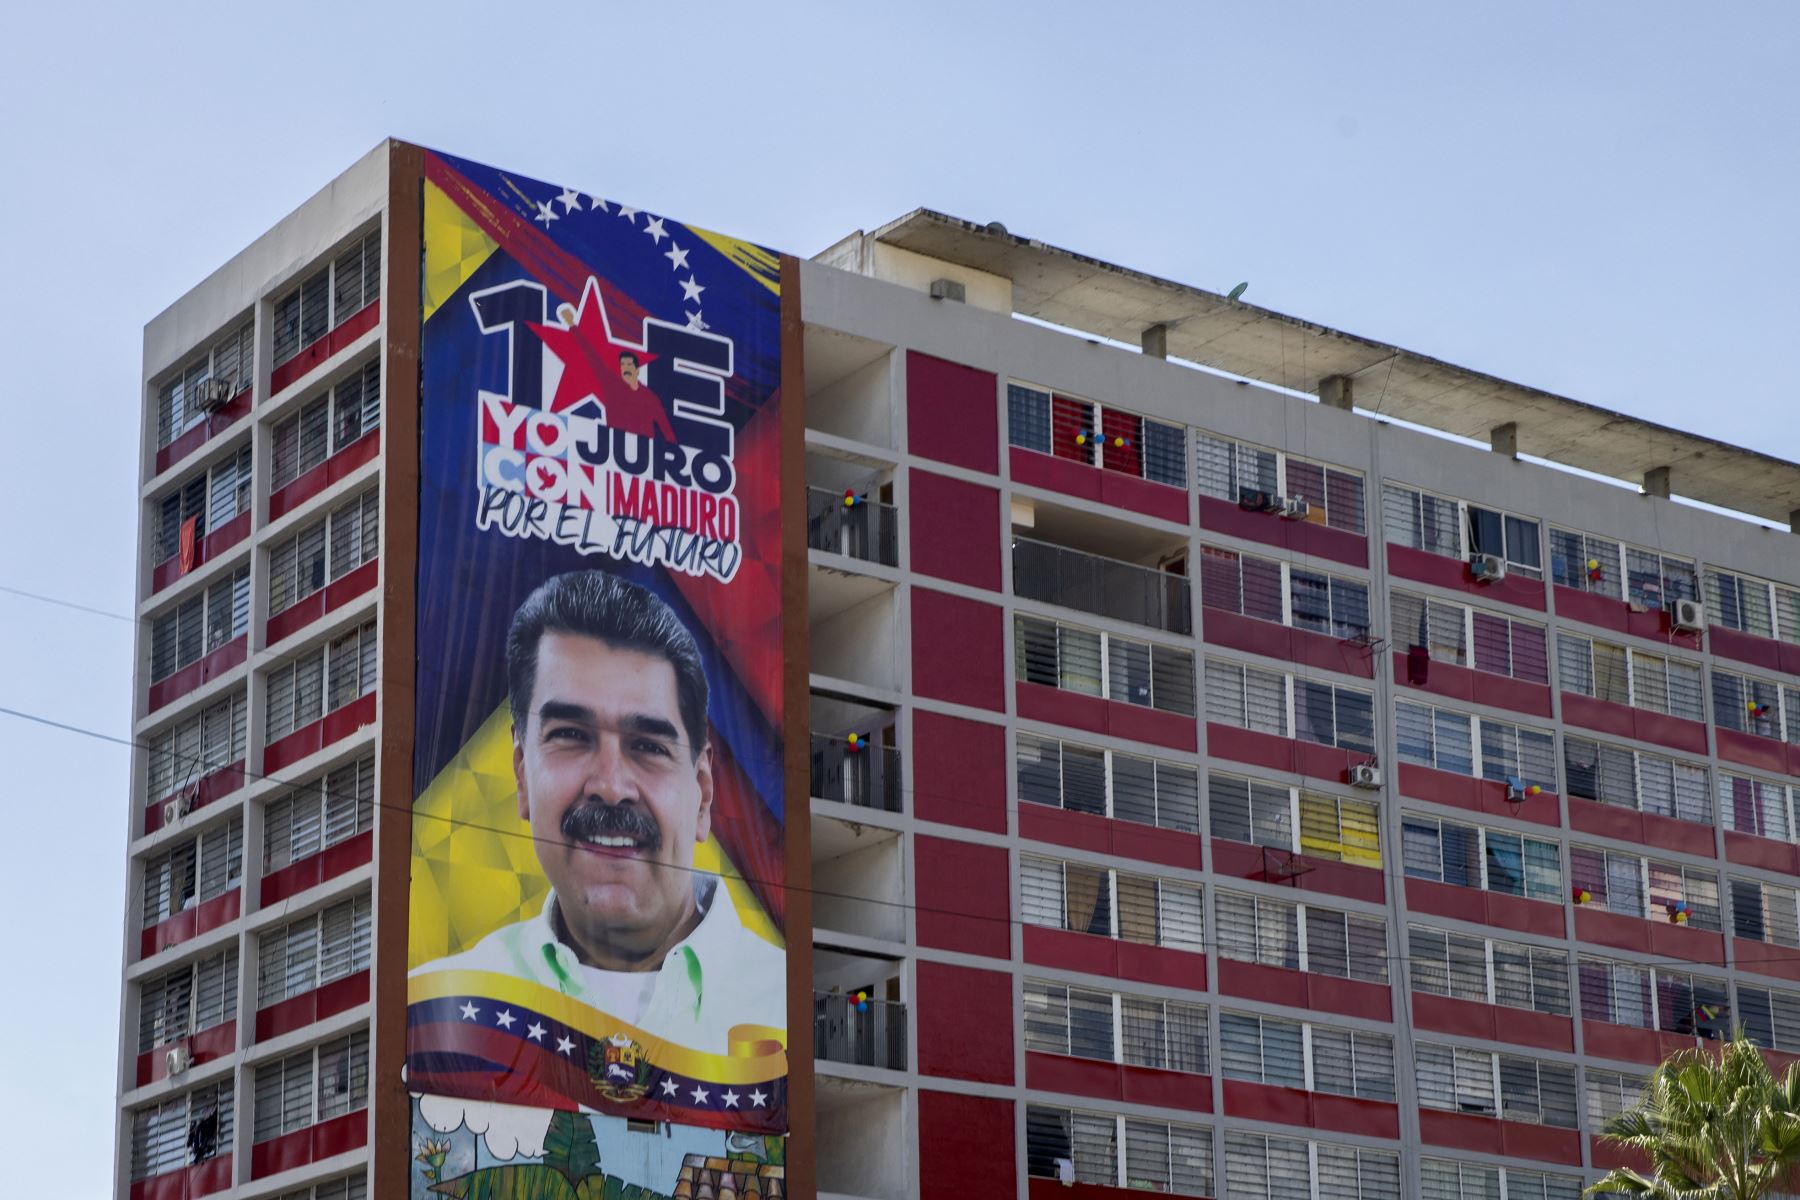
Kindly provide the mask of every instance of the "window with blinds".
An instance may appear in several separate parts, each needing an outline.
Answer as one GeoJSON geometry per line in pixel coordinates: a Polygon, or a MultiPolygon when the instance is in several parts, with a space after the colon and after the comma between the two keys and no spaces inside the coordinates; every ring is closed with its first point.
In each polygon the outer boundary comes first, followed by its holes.
{"type": "Polygon", "coordinates": [[[230,891],[241,883],[243,827],[241,816],[235,816],[144,862],[142,924],[147,929],[192,907],[230,891]]]}
{"type": "Polygon", "coordinates": [[[378,229],[353,243],[329,263],[273,303],[273,363],[278,367],[379,297],[381,279],[380,234],[378,229]]]}
{"type": "Polygon", "coordinates": [[[1422,1106],[1473,1115],[1496,1116],[1504,1120],[1564,1128],[1578,1127],[1574,1065],[1419,1041],[1415,1046],[1415,1064],[1419,1101],[1422,1106]]]}
{"type": "Polygon", "coordinates": [[[1722,771],[1718,777],[1718,805],[1727,829],[1781,841],[1793,841],[1795,828],[1789,788],[1783,784],[1722,771]]]}
{"type": "Polygon", "coordinates": [[[1710,671],[1713,719],[1720,728],[1758,736],[1800,743],[1800,689],[1782,686],[1773,682],[1714,667],[1710,671]]]}
{"type": "Polygon", "coordinates": [[[200,401],[201,386],[211,379],[224,379],[229,395],[235,396],[250,386],[254,363],[254,321],[247,318],[226,333],[205,352],[173,374],[157,387],[157,447],[163,448],[207,417],[208,411],[200,401]]]}
{"type": "Polygon", "coordinates": [[[196,532],[202,536],[215,530],[249,509],[251,480],[251,448],[247,443],[239,451],[188,480],[167,495],[158,505],[158,515],[152,530],[152,559],[159,564],[177,556],[180,552],[182,531],[190,520],[194,521],[196,532]]]}
{"type": "Polygon", "coordinates": [[[149,738],[146,760],[146,795],[152,803],[160,800],[219,769],[244,760],[247,738],[247,699],[241,692],[226,696],[149,738]]]}
{"type": "Polygon", "coordinates": [[[1364,582],[1302,569],[1291,564],[1217,547],[1203,546],[1200,565],[1203,606],[1346,639],[1366,636],[1370,629],[1368,585],[1364,582]]]}
{"type": "Polygon", "coordinates": [[[1198,772],[1196,768],[1021,732],[1017,737],[1015,761],[1020,800],[1189,833],[1199,833],[1198,772]]]}
{"type": "Polygon", "coordinates": [[[1209,1070],[1208,1010],[1201,1005],[1073,987],[1055,982],[1027,979],[1024,984],[1024,1029],[1026,1049],[1038,1052],[1119,1062],[1131,1065],[1201,1074],[1209,1070]]]}
{"type": "Polygon", "coordinates": [[[1474,733],[1475,718],[1467,714],[1405,700],[1396,700],[1394,705],[1396,714],[1397,754],[1401,762],[1415,764],[1470,777],[1475,776],[1474,733]]]}
{"type": "Polygon", "coordinates": [[[1015,677],[1021,681],[1191,716],[1195,711],[1194,661],[1189,651],[1079,628],[1046,619],[1019,615],[1015,617],[1015,677]]]}
{"type": "Polygon", "coordinates": [[[1580,1177],[1532,1171],[1516,1167],[1495,1167],[1443,1159],[1421,1158],[1421,1200],[1581,1200],[1584,1184],[1580,1177]]]}
{"type": "Polygon", "coordinates": [[[369,968],[372,930],[369,896],[361,895],[288,923],[267,928],[259,935],[258,1006],[259,1010],[369,968]]]}
{"type": "Polygon", "coordinates": [[[227,574],[204,590],[189,597],[164,614],[153,619],[151,633],[151,677],[153,682],[164,679],[245,633],[248,625],[249,569],[247,564],[227,574]]]}
{"type": "Polygon", "coordinates": [[[1714,932],[1721,930],[1717,875],[1711,872],[1625,853],[1581,846],[1570,846],[1570,880],[1573,889],[1590,894],[1586,901],[1607,911],[1641,918],[1672,919],[1680,904],[1685,904],[1689,926],[1714,932]]]}
{"type": "Polygon", "coordinates": [[[1542,552],[1537,520],[1391,483],[1384,485],[1383,502],[1387,541],[1449,557],[1464,559],[1477,554],[1495,554],[1508,563],[1508,570],[1533,579],[1542,577],[1542,552]]]}
{"type": "Polygon", "coordinates": [[[1378,868],[1381,864],[1379,804],[1301,791],[1297,788],[1212,771],[1208,778],[1208,805],[1212,837],[1307,854],[1319,858],[1378,868]]]}
{"type": "Polygon", "coordinates": [[[274,616],[377,556],[379,537],[379,493],[373,487],[271,547],[269,554],[269,587],[268,616],[274,616]]]}
{"type": "Polygon", "coordinates": [[[1419,992],[1564,1016],[1570,1015],[1569,963],[1564,951],[1411,924],[1408,943],[1411,989],[1419,992]]]}
{"type": "Polygon", "coordinates": [[[1655,1027],[1667,1033],[1716,1040],[1730,1031],[1733,1023],[1728,988],[1724,980],[1660,967],[1654,970],[1655,1027]]]}
{"type": "Polygon", "coordinates": [[[1800,897],[1794,888],[1742,877],[1731,877],[1730,884],[1734,935],[1740,938],[1800,949],[1800,909],[1796,906],[1800,897]]]}
{"type": "Polygon", "coordinates": [[[1120,995],[1118,999],[1121,1059],[1124,1064],[1194,1074],[1210,1073],[1209,1013],[1206,1006],[1155,997],[1120,995]]]}
{"type": "Polygon", "coordinates": [[[260,1143],[367,1107],[369,1074],[367,1031],[360,1031],[257,1067],[255,1077],[253,1141],[260,1143]]]}
{"type": "Polygon", "coordinates": [[[1078,400],[1022,383],[1008,382],[1009,443],[1018,447],[1186,489],[1186,428],[1087,400],[1078,400]]]}
{"type": "Polygon", "coordinates": [[[1660,610],[1681,599],[1698,599],[1700,592],[1695,564],[1690,560],[1670,556],[1582,532],[1553,527],[1549,531],[1552,579],[1558,585],[1615,599],[1623,599],[1642,610],[1660,610]]]}
{"type": "Polygon", "coordinates": [[[1224,958],[1371,982],[1388,982],[1387,927],[1382,919],[1242,893],[1218,891],[1215,902],[1220,955],[1224,958]]]}
{"type": "Polygon", "coordinates": [[[1412,813],[1403,816],[1403,862],[1406,876],[1555,903],[1562,901],[1562,874],[1559,842],[1412,813]]]}
{"type": "Polygon", "coordinates": [[[1394,1152],[1357,1148],[1339,1144],[1228,1130],[1225,1136],[1226,1196],[1278,1200],[1313,1200],[1314,1196],[1336,1200],[1400,1200],[1399,1156],[1394,1152]]]}
{"type": "Polygon", "coordinates": [[[1800,589],[1710,567],[1705,572],[1705,602],[1708,622],[1755,636],[1780,639],[1791,643],[1800,642],[1800,589]]]}
{"type": "MultiPolygon", "coordinates": [[[[1707,781],[1707,768],[1703,765],[1678,761],[1659,755],[1601,743],[1591,739],[1565,734],[1563,740],[1563,761],[1566,791],[1568,795],[1684,820],[1711,824],[1713,811],[1707,781]]],[[[1721,781],[1721,807],[1727,805],[1726,790],[1721,781]]]]}
{"type": "Polygon", "coordinates": [[[1374,754],[1373,725],[1373,694],[1364,690],[1306,679],[1292,679],[1294,736],[1300,740],[1364,754],[1374,754]]]}
{"type": "Polygon", "coordinates": [[[1551,732],[1513,724],[1486,717],[1478,717],[1476,722],[1480,735],[1480,776],[1488,780],[1498,782],[1518,781],[1525,786],[1538,786],[1549,792],[1558,790],[1555,758],[1554,737],[1551,732]]]}
{"type": "Polygon", "coordinates": [[[366,1176],[361,1173],[311,1187],[284,1193],[275,1200],[367,1200],[366,1176]]]}
{"type": "Polygon", "coordinates": [[[131,1111],[131,1176],[133,1183],[163,1175],[231,1150],[234,1133],[234,1106],[232,1082],[228,1075],[224,1080],[131,1111]]]}
{"type": "Polygon", "coordinates": [[[1291,736],[1286,675],[1243,664],[1208,658],[1205,662],[1207,721],[1283,737],[1291,736]]]}
{"type": "Polygon", "coordinates": [[[1027,855],[1020,855],[1022,920],[1029,924],[1196,952],[1202,950],[1204,920],[1203,891],[1200,885],[1027,855]]]}
{"type": "Polygon", "coordinates": [[[1700,666],[1572,634],[1558,634],[1558,677],[1561,690],[1696,721],[1705,720],[1700,666]]]}
{"type": "Polygon", "coordinates": [[[138,1053],[145,1053],[230,1021],[236,1018],[238,961],[235,947],[149,978],[138,985],[139,1042],[138,1053]]]}
{"type": "Polygon", "coordinates": [[[1225,1011],[1220,1013],[1221,1069],[1226,1077],[1264,1084],[1392,1102],[1395,1098],[1393,1043],[1390,1035],[1225,1011]]]}
{"type": "Polygon", "coordinates": [[[1106,991],[1078,988],[1042,981],[1027,979],[1024,984],[1023,1038],[1028,1051],[1095,1059],[1111,1062],[1116,1060],[1117,1027],[1114,995],[1106,991]]]}
{"type": "Polygon", "coordinates": [[[329,645],[326,678],[326,711],[334,711],[359,697],[373,692],[376,684],[378,659],[377,648],[376,622],[372,618],[358,627],[332,640],[329,645]]]}
{"type": "Polygon", "coordinates": [[[1196,432],[1196,474],[1201,494],[1238,503],[1246,491],[1303,499],[1309,504],[1311,521],[1360,535],[1365,532],[1364,478],[1359,472],[1203,432],[1196,432]]]}
{"type": "Polygon", "coordinates": [[[1212,1129],[1032,1104],[1026,1106],[1027,1174],[1037,1178],[1059,1179],[1066,1163],[1075,1182],[1114,1188],[1127,1188],[1193,1196],[1214,1196],[1213,1137],[1212,1129]]]}
{"type": "Polygon", "coordinates": [[[326,650],[321,646],[271,670],[267,678],[266,741],[273,742],[318,719],[323,715],[326,650]]]}
{"type": "Polygon", "coordinates": [[[1396,590],[1390,594],[1391,627],[1395,647],[1425,650],[1432,660],[1535,683],[1549,683],[1545,628],[1540,625],[1437,598],[1396,590]]]}
{"type": "Polygon", "coordinates": [[[1800,1052],[1800,993],[1747,985],[1739,982],[1736,986],[1736,1015],[1747,1036],[1759,1046],[1792,1054],[1800,1052]]]}
{"type": "Polygon", "coordinates": [[[375,760],[372,753],[295,787],[267,805],[264,818],[264,874],[276,871],[373,828],[375,777],[375,760]]]}
{"type": "Polygon", "coordinates": [[[1584,1097],[1588,1128],[1595,1132],[1601,1131],[1607,1121],[1636,1106],[1648,1081],[1648,1076],[1622,1073],[1587,1067],[1584,1071],[1584,1097]]]}

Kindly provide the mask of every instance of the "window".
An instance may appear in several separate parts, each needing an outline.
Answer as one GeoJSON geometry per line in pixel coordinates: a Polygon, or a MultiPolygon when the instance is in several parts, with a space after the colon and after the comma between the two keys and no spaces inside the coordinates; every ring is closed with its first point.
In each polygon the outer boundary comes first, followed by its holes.
{"type": "Polygon", "coordinates": [[[1384,486],[1384,514],[1388,541],[1452,558],[1467,559],[1480,553],[1501,556],[1510,571],[1534,579],[1543,577],[1538,524],[1535,520],[1390,483],[1384,486]]]}
{"type": "Polygon", "coordinates": [[[328,646],[315,649],[269,671],[266,742],[274,742],[351,701],[374,690],[377,674],[377,637],[373,619],[331,641],[328,646]]]}
{"type": "Polygon", "coordinates": [[[1626,1074],[1588,1067],[1584,1069],[1585,1081],[1585,1096],[1588,1128],[1595,1132],[1601,1131],[1607,1121],[1636,1106],[1648,1081],[1647,1076],[1626,1074]]]}
{"type": "Polygon", "coordinates": [[[1205,1006],[1153,997],[1119,996],[1120,1042],[1123,1062],[1130,1065],[1197,1074],[1207,1074],[1210,1070],[1210,1044],[1208,1010],[1205,1006]]]}
{"type": "Polygon", "coordinates": [[[1214,1196],[1213,1133],[1211,1129],[1031,1104],[1026,1106],[1028,1175],[1055,1180],[1066,1163],[1076,1183],[1197,1196],[1214,1196]]]}
{"type": "Polygon", "coordinates": [[[1545,627],[1433,597],[1396,590],[1390,596],[1391,626],[1395,646],[1427,650],[1429,659],[1540,684],[1548,682],[1545,627]]]}
{"type": "Polygon", "coordinates": [[[1494,829],[1473,826],[1412,813],[1403,814],[1403,857],[1406,876],[1507,894],[1560,904],[1563,895],[1559,843],[1494,829]]]}
{"type": "Polygon", "coordinates": [[[1552,579],[1558,585],[1615,599],[1625,599],[1642,610],[1659,610],[1679,599],[1696,599],[1699,593],[1694,562],[1580,532],[1553,527],[1549,531],[1552,579]]]}
{"type": "Polygon", "coordinates": [[[270,492],[278,491],[380,425],[381,402],[380,359],[371,359],[362,367],[273,426],[270,492]]]}
{"type": "Polygon", "coordinates": [[[1315,1195],[1333,1200],[1399,1200],[1399,1156],[1392,1152],[1230,1130],[1225,1134],[1226,1196],[1278,1200],[1311,1200],[1315,1195]]]}
{"type": "Polygon", "coordinates": [[[361,895],[283,925],[266,928],[259,936],[258,1009],[262,1009],[327,983],[367,970],[370,961],[371,923],[369,896],[361,895]]]}
{"type": "Polygon", "coordinates": [[[366,1107],[368,1095],[368,1032],[361,1031],[256,1067],[255,1076],[253,1141],[260,1143],[366,1107]]]}
{"type": "Polygon", "coordinates": [[[1066,986],[1059,983],[1027,979],[1024,984],[1024,1027],[1026,1048],[1034,1051],[1201,1074],[1209,1071],[1208,1010],[1203,1006],[1066,986]]]}
{"type": "Polygon", "coordinates": [[[1695,721],[1705,721],[1700,669],[1698,665],[1565,633],[1558,634],[1558,677],[1563,690],[1695,721]]]}
{"type": "Polygon", "coordinates": [[[1208,799],[1212,837],[1307,854],[1314,857],[1366,866],[1381,866],[1379,804],[1301,791],[1296,788],[1215,772],[1208,775],[1208,799]]]}
{"type": "Polygon", "coordinates": [[[1783,784],[1722,772],[1718,778],[1718,803],[1727,829],[1781,841],[1792,841],[1794,826],[1788,787],[1783,784]]]}
{"type": "Polygon", "coordinates": [[[1733,917],[1733,933],[1740,938],[1800,949],[1800,914],[1797,909],[1795,888],[1738,877],[1731,877],[1730,882],[1733,917]]]}
{"type": "Polygon", "coordinates": [[[139,985],[139,1054],[163,1047],[236,1018],[238,961],[235,947],[150,978],[139,985]]]}
{"type": "Polygon", "coordinates": [[[1284,737],[1290,736],[1287,690],[1287,677],[1281,673],[1210,658],[1205,661],[1207,721],[1284,737]]]}
{"type": "Polygon", "coordinates": [[[1372,693],[1358,689],[1304,679],[1293,680],[1294,698],[1295,736],[1300,740],[1366,754],[1374,754],[1372,693]]]}
{"type": "Polygon", "coordinates": [[[1511,724],[1483,717],[1477,719],[1480,736],[1481,777],[1496,782],[1517,781],[1527,787],[1535,785],[1554,792],[1557,786],[1553,735],[1549,732],[1511,724]]]}
{"type": "Polygon", "coordinates": [[[1410,983],[1413,991],[1566,1016],[1570,1008],[1568,964],[1564,951],[1489,938],[1412,924],[1409,928],[1410,983]]]}
{"type": "Polygon", "coordinates": [[[360,1173],[327,1183],[282,1194],[277,1200],[367,1200],[366,1177],[360,1173]]]}
{"type": "Polygon", "coordinates": [[[169,918],[236,888],[241,881],[243,828],[241,816],[232,817],[196,837],[145,861],[143,879],[143,927],[148,929],[169,918]]]}
{"type": "Polygon", "coordinates": [[[1190,716],[1195,712],[1193,656],[1191,652],[1066,625],[1049,620],[1018,615],[1015,619],[1015,677],[1019,680],[1190,716]]]}
{"type": "Polygon", "coordinates": [[[327,711],[333,711],[362,695],[374,692],[377,669],[377,642],[375,621],[371,619],[360,626],[332,640],[329,646],[326,677],[327,711]]]}
{"type": "Polygon", "coordinates": [[[1741,983],[1736,986],[1737,1015],[1750,1039],[1758,1045],[1791,1054],[1800,1052],[1800,993],[1751,986],[1741,983]]]}
{"type": "Polygon", "coordinates": [[[1716,1040],[1732,1026],[1729,995],[1725,981],[1658,967],[1654,972],[1654,995],[1656,1003],[1656,1028],[1668,1033],[1716,1040]]]}
{"type": "Polygon", "coordinates": [[[133,1183],[163,1175],[230,1151],[234,1133],[232,1084],[229,1076],[217,1084],[210,1084],[131,1112],[131,1176],[133,1183]]]}
{"type": "Polygon", "coordinates": [[[1008,383],[1009,441],[1012,445],[1089,465],[1098,463],[1106,469],[1185,489],[1187,485],[1184,427],[1086,401],[1072,399],[1024,384],[1008,383]]]}
{"type": "Polygon", "coordinates": [[[1146,944],[1196,951],[1203,949],[1203,893],[1199,885],[1026,855],[1020,857],[1022,920],[1026,923],[1146,944]]]}
{"type": "Polygon", "coordinates": [[[379,539],[379,497],[377,489],[373,489],[336,507],[332,512],[271,547],[269,554],[270,584],[268,615],[273,616],[376,557],[379,539]]]}
{"type": "Polygon", "coordinates": [[[244,761],[247,737],[247,701],[243,693],[229,695],[186,717],[167,730],[150,737],[146,762],[146,795],[154,803],[226,766],[244,761]]]}
{"type": "Polygon", "coordinates": [[[1395,703],[1398,757],[1400,761],[1458,774],[1556,791],[1554,737],[1549,732],[1399,699],[1395,703]]]}
{"type": "Polygon", "coordinates": [[[1211,546],[1201,547],[1202,605],[1345,639],[1365,637],[1370,631],[1368,585],[1364,582],[1306,570],[1290,564],[1211,546]]]}
{"type": "Polygon", "coordinates": [[[1085,746],[1022,732],[1017,737],[1016,764],[1020,800],[1190,833],[1199,833],[1198,771],[1194,767],[1085,746]]]}
{"type": "Polygon", "coordinates": [[[166,447],[182,434],[205,419],[208,413],[202,393],[209,379],[223,379],[229,396],[235,396],[250,386],[253,372],[254,321],[245,320],[220,338],[212,347],[162,383],[157,390],[157,447],[166,447]]]}
{"type": "Polygon", "coordinates": [[[164,679],[245,633],[248,625],[249,569],[245,564],[153,620],[151,635],[151,677],[153,682],[164,679]]]}
{"type": "Polygon", "coordinates": [[[1584,1184],[1580,1177],[1544,1173],[1513,1167],[1494,1167],[1443,1159],[1421,1158],[1421,1200],[1581,1200],[1584,1184]]]}
{"type": "Polygon", "coordinates": [[[1565,734],[1563,741],[1565,788],[1568,795],[1684,820],[1710,824],[1713,816],[1706,767],[1565,734]]]}
{"type": "Polygon", "coordinates": [[[1705,596],[1708,622],[1730,629],[1765,638],[1774,638],[1776,634],[1775,585],[1763,580],[1709,567],[1705,574],[1705,596]]]}
{"type": "Polygon", "coordinates": [[[1232,1012],[1220,1012],[1221,1068],[1226,1078],[1392,1102],[1395,1098],[1392,1036],[1232,1012]]]}
{"type": "Polygon", "coordinates": [[[1373,752],[1373,694],[1359,689],[1308,680],[1295,680],[1290,676],[1224,660],[1206,659],[1207,720],[1257,732],[1270,733],[1367,754],[1373,752]],[[1292,724],[1290,732],[1290,684],[1292,724]]]}
{"type": "Polygon", "coordinates": [[[1711,683],[1714,721],[1720,728],[1748,734],[1800,743],[1800,690],[1714,667],[1711,671],[1711,683]]]}
{"type": "Polygon", "coordinates": [[[1024,1039],[1027,1050],[1061,1055],[1097,1059],[1110,1062],[1116,1059],[1116,1017],[1113,996],[1110,992],[1068,987],[1059,984],[1027,979],[1024,985],[1024,1039]]]}
{"type": "Polygon", "coordinates": [[[1306,500],[1310,508],[1308,520],[1359,535],[1365,532],[1364,477],[1357,472],[1201,432],[1196,434],[1196,473],[1201,494],[1238,503],[1247,490],[1306,500]]]}
{"type": "Polygon", "coordinates": [[[273,872],[373,828],[375,777],[375,758],[370,754],[293,789],[267,806],[264,818],[264,874],[273,872]]]}
{"type": "Polygon", "coordinates": [[[1571,1065],[1419,1041],[1414,1048],[1419,1101],[1422,1106],[1475,1115],[1497,1116],[1504,1120],[1566,1128],[1577,1128],[1575,1076],[1571,1065]]]}
{"type": "Polygon", "coordinates": [[[1224,958],[1377,983],[1388,982],[1387,928],[1383,919],[1222,890],[1217,895],[1219,951],[1224,958]]]}
{"type": "Polygon", "coordinates": [[[1647,1029],[1655,1029],[1653,972],[1651,968],[1630,963],[1607,960],[1583,954],[1578,960],[1577,971],[1584,1019],[1647,1029]]]}
{"type": "Polygon", "coordinates": [[[1570,877],[1573,890],[1590,895],[1584,903],[1627,916],[1674,919],[1678,910],[1687,912],[1686,925],[1719,933],[1721,929],[1717,877],[1713,873],[1614,851],[1574,846],[1570,847],[1570,877]]]}
{"type": "Polygon", "coordinates": [[[377,229],[349,246],[334,261],[307,278],[301,284],[273,304],[273,364],[279,366],[379,297],[381,280],[380,233],[377,229]]]}
{"type": "Polygon", "coordinates": [[[152,560],[159,564],[180,554],[183,530],[191,520],[196,535],[203,537],[249,509],[251,481],[251,448],[246,445],[237,452],[185,482],[161,501],[153,531],[152,560]]]}

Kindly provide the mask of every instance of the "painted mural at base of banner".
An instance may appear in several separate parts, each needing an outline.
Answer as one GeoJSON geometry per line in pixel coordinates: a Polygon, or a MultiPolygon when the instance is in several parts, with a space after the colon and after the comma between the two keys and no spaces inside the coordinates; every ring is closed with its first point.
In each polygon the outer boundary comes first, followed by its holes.
{"type": "MultiPolygon", "coordinates": [[[[459,1178],[532,1166],[548,1196],[616,1197],[568,1148],[572,1138],[614,1163],[634,1145],[619,1118],[680,1129],[705,1161],[729,1156],[728,1135],[782,1136],[787,1130],[780,474],[780,269],[773,251],[598,197],[431,152],[424,159],[416,691],[406,1072],[426,1105],[477,1102],[559,1111],[550,1138],[558,1163],[473,1163],[459,1178]]],[[[438,1194],[517,1196],[523,1191],[444,1190],[447,1157],[436,1166],[438,1194]]],[[[666,1193],[676,1180],[644,1177],[645,1197],[666,1193]]]]}
{"type": "Polygon", "coordinates": [[[555,1109],[533,1108],[415,1095],[412,1099],[411,1200],[487,1200],[689,1200],[709,1196],[722,1200],[784,1200],[786,1189],[783,1137],[661,1125],[635,1128],[624,1119],[555,1109]]]}

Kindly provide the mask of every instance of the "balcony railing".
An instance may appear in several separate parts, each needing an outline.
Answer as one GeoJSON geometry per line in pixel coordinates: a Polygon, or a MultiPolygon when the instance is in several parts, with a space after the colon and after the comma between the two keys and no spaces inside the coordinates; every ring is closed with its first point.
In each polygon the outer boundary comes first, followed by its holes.
{"type": "Polygon", "coordinates": [[[822,1060],[902,1071],[907,1067],[906,1006],[902,1003],[869,998],[860,1010],[853,995],[838,992],[826,993],[815,992],[815,1058],[822,1060]]]}
{"type": "Polygon", "coordinates": [[[897,566],[898,514],[895,506],[858,497],[855,504],[845,505],[846,493],[815,487],[807,487],[808,516],[807,541],[810,548],[889,566],[897,566]]]}
{"type": "Polygon", "coordinates": [[[814,733],[811,738],[811,796],[889,812],[899,812],[902,808],[901,792],[902,780],[899,748],[872,742],[863,734],[854,745],[847,738],[814,733]]]}
{"type": "Polygon", "coordinates": [[[1191,586],[1188,577],[1017,536],[1013,540],[1013,588],[1016,595],[1183,635],[1191,633],[1191,586]]]}

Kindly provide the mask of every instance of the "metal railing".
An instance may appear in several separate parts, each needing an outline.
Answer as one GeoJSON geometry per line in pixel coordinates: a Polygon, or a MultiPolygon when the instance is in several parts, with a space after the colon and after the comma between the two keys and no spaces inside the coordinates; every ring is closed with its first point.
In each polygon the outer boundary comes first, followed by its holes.
{"type": "Polygon", "coordinates": [[[854,745],[845,737],[813,733],[811,737],[811,796],[889,812],[900,812],[902,808],[902,771],[899,748],[870,741],[868,735],[858,735],[858,742],[854,745]]]}
{"type": "Polygon", "coordinates": [[[815,992],[815,1059],[902,1071],[907,1068],[906,1004],[870,998],[860,1011],[852,994],[815,992]]]}
{"type": "Polygon", "coordinates": [[[1183,635],[1191,633],[1191,585],[1188,577],[1022,537],[1013,538],[1013,591],[1019,596],[1183,635]]]}
{"type": "Polygon", "coordinates": [[[807,490],[808,521],[807,526],[807,543],[810,548],[889,566],[897,566],[898,512],[895,506],[876,501],[859,498],[854,505],[845,505],[845,493],[809,486],[807,490]]]}

